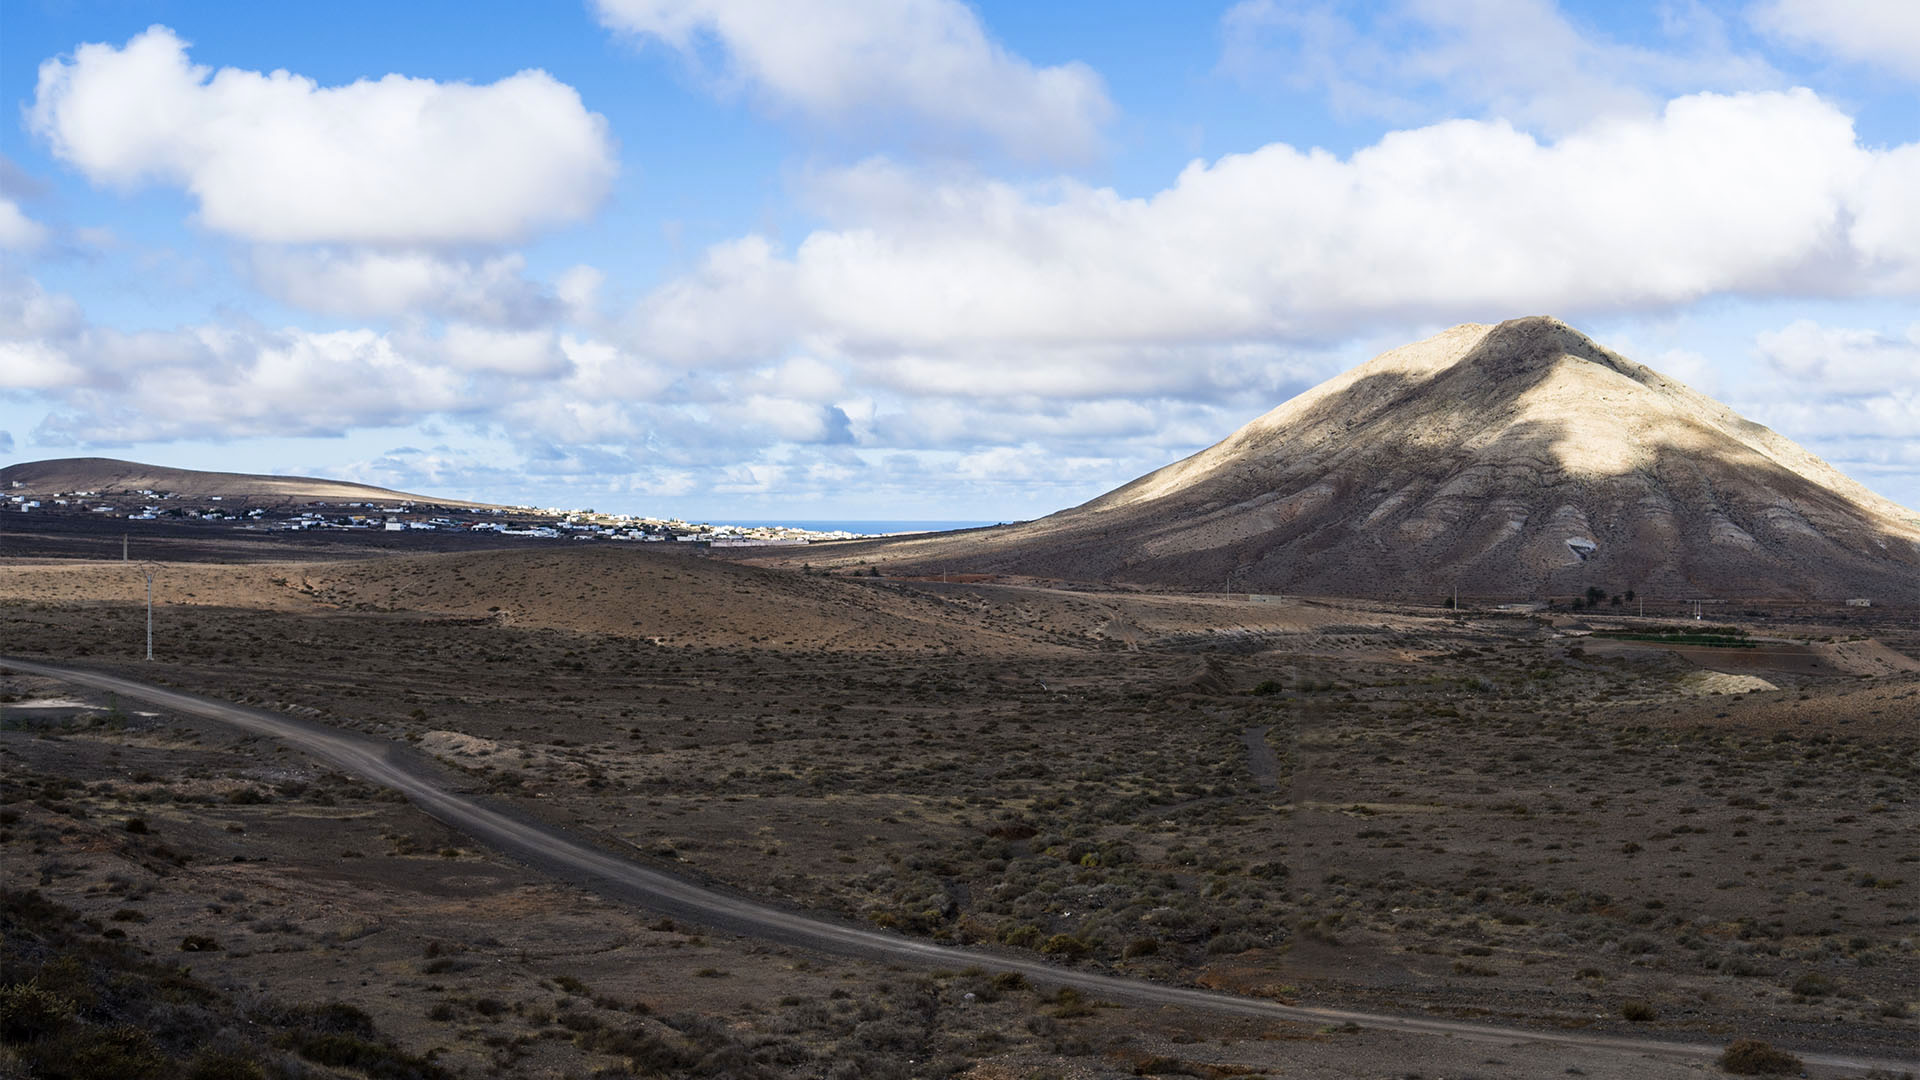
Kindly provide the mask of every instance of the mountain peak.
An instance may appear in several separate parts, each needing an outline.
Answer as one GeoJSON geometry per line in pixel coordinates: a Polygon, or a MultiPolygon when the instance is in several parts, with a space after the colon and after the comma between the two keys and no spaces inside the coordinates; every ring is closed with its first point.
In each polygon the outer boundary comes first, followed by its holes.
{"type": "Polygon", "coordinates": [[[1622,359],[1599,345],[1583,333],[1558,319],[1547,316],[1532,316],[1505,321],[1491,327],[1469,355],[1471,361],[1490,367],[1509,366],[1521,369],[1568,357],[1617,368],[1622,359]]]}
{"type": "Polygon", "coordinates": [[[1464,324],[1382,354],[1278,406],[1213,446],[1075,508],[992,535],[991,551],[941,564],[1057,576],[1207,586],[1231,574],[1249,590],[1370,595],[1431,595],[1443,582],[1488,597],[1578,593],[1590,585],[1688,596],[1878,596],[1891,603],[1920,603],[1920,515],[1876,496],[1794,443],[1652,369],[1620,356],[1559,319],[1533,315],[1492,325],[1464,324]]]}

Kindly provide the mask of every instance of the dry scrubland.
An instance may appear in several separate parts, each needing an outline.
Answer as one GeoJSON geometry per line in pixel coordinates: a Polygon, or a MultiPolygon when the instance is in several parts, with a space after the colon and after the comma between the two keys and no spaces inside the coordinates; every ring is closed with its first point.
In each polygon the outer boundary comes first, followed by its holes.
{"type": "MultiPolygon", "coordinates": [[[[463,787],[744,893],[944,941],[1039,953],[1068,964],[1296,1001],[1549,1027],[1912,1057],[1915,1001],[1920,640],[1910,613],[1775,610],[1745,627],[1780,640],[1762,651],[1595,639],[1538,617],[809,575],[651,551],[545,549],[327,562],[163,565],[157,665],[138,665],[144,584],[123,564],[17,560],[0,567],[0,641],[7,652],[126,673],[409,742],[463,787]]],[[[272,743],[15,674],[0,677],[8,980],[35,975],[45,1036],[10,1060],[61,1047],[192,1058],[210,1075],[533,1076],[1700,1076],[1696,1068],[1591,1051],[1329,1029],[1112,1006],[978,970],[897,970],[716,935],[603,901],[490,856],[406,805],[272,743]],[[120,1020],[159,1034],[121,1047],[82,1024],[120,1020]],[[146,972],[109,987],[110,970],[146,972]]]]}

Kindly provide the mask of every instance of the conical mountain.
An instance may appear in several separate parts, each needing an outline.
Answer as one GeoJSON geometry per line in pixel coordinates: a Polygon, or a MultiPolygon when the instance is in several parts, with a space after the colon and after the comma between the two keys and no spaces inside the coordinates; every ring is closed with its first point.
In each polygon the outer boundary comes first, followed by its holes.
{"type": "Polygon", "coordinates": [[[1477,597],[1533,597],[1629,588],[1667,597],[1877,598],[1881,602],[1920,603],[1920,515],[1873,494],[1796,444],[1675,381],[1606,349],[1559,320],[1535,316],[1490,326],[1470,323],[1391,351],[1281,405],[1216,445],[1079,506],[1037,521],[900,549],[910,562],[1071,578],[1222,588],[1230,577],[1235,590],[1388,597],[1438,597],[1457,587],[1477,597]]]}

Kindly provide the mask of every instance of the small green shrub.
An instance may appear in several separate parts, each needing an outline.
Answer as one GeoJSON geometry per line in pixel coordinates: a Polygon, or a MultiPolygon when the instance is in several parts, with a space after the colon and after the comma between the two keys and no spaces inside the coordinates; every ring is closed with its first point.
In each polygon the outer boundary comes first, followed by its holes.
{"type": "Polygon", "coordinates": [[[9,1043],[31,1042],[50,1036],[59,1030],[75,1015],[74,1001],[40,987],[35,981],[0,987],[0,1040],[9,1043]]]}
{"type": "Polygon", "coordinates": [[[1051,936],[1039,949],[1043,954],[1064,956],[1069,959],[1076,959],[1086,956],[1092,947],[1084,940],[1069,934],[1062,933],[1051,936]]]}
{"type": "Polygon", "coordinates": [[[1763,1041],[1755,1039],[1740,1039],[1729,1045],[1718,1060],[1721,1068],[1727,1072],[1738,1075],[1797,1075],[1803,1068],[1803,1062],[1793,1054],[1778,1049],[1763,1041]]]}
{"type": "Polygon", "coordinates": [[[60,1036],[37,1043],[25,1057],[37,1067],[27,1075],[57,1076],[70,1080],[142,1080],[163,1075],[170,1064],[154,1045],[148,1033],[131,1025],[118,1025],[113,1027],[68,1028],[60,1036]]]}
{"type": "Polygon", "coordinates": [[[1835,991],[1835,985],[1832,979],[1819,973],[1808,973],[1796,979],[1792,986],[1792,990],[1795,994],[1811,998],[1818,998],[1827,996],[1835,991]]]}
{"type": "Polygon", "coordinates": [[[1210,955],[1236,955],[1257,947],[1260,943],[1258,939],[1249,934],[1238,932],[1219,934],[1207,941],[1206,952],[1210,955]]]}

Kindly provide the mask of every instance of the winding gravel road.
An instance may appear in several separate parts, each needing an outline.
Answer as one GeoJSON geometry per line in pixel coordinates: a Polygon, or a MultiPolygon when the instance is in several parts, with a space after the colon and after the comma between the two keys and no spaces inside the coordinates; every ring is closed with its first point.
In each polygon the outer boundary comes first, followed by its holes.
{"type": "MultiPolygon", "coordinates": [[[[1695,1063],[1717,1057],[1722,1046],[1570,1031],[1527,1029],[1432,1018],[1301,1006],[1076,970],[1017,955],[939,945],[766,904],[640,864],[565,830],[444,788],[412,748],[307,721],[192,695],[106,674],[0,656],[0,667],[89,687],[286,742],[347,773],[403,793],[417,809],[499,852],[548,874],[647,909],[744,936],[875,961],[951,968],[975,965],[1022,974],[1051,985],[1070,986],[1111,1000],[1321,1025],[1351,1023],[1377,1029],[1510,1044],[1523,1042],[1695,1063]]],[[[1842,1053],[1801,1053],[1808,1065],[1847,1069],[1909,1069],[1915,1064],[1842,1053]]]]}

